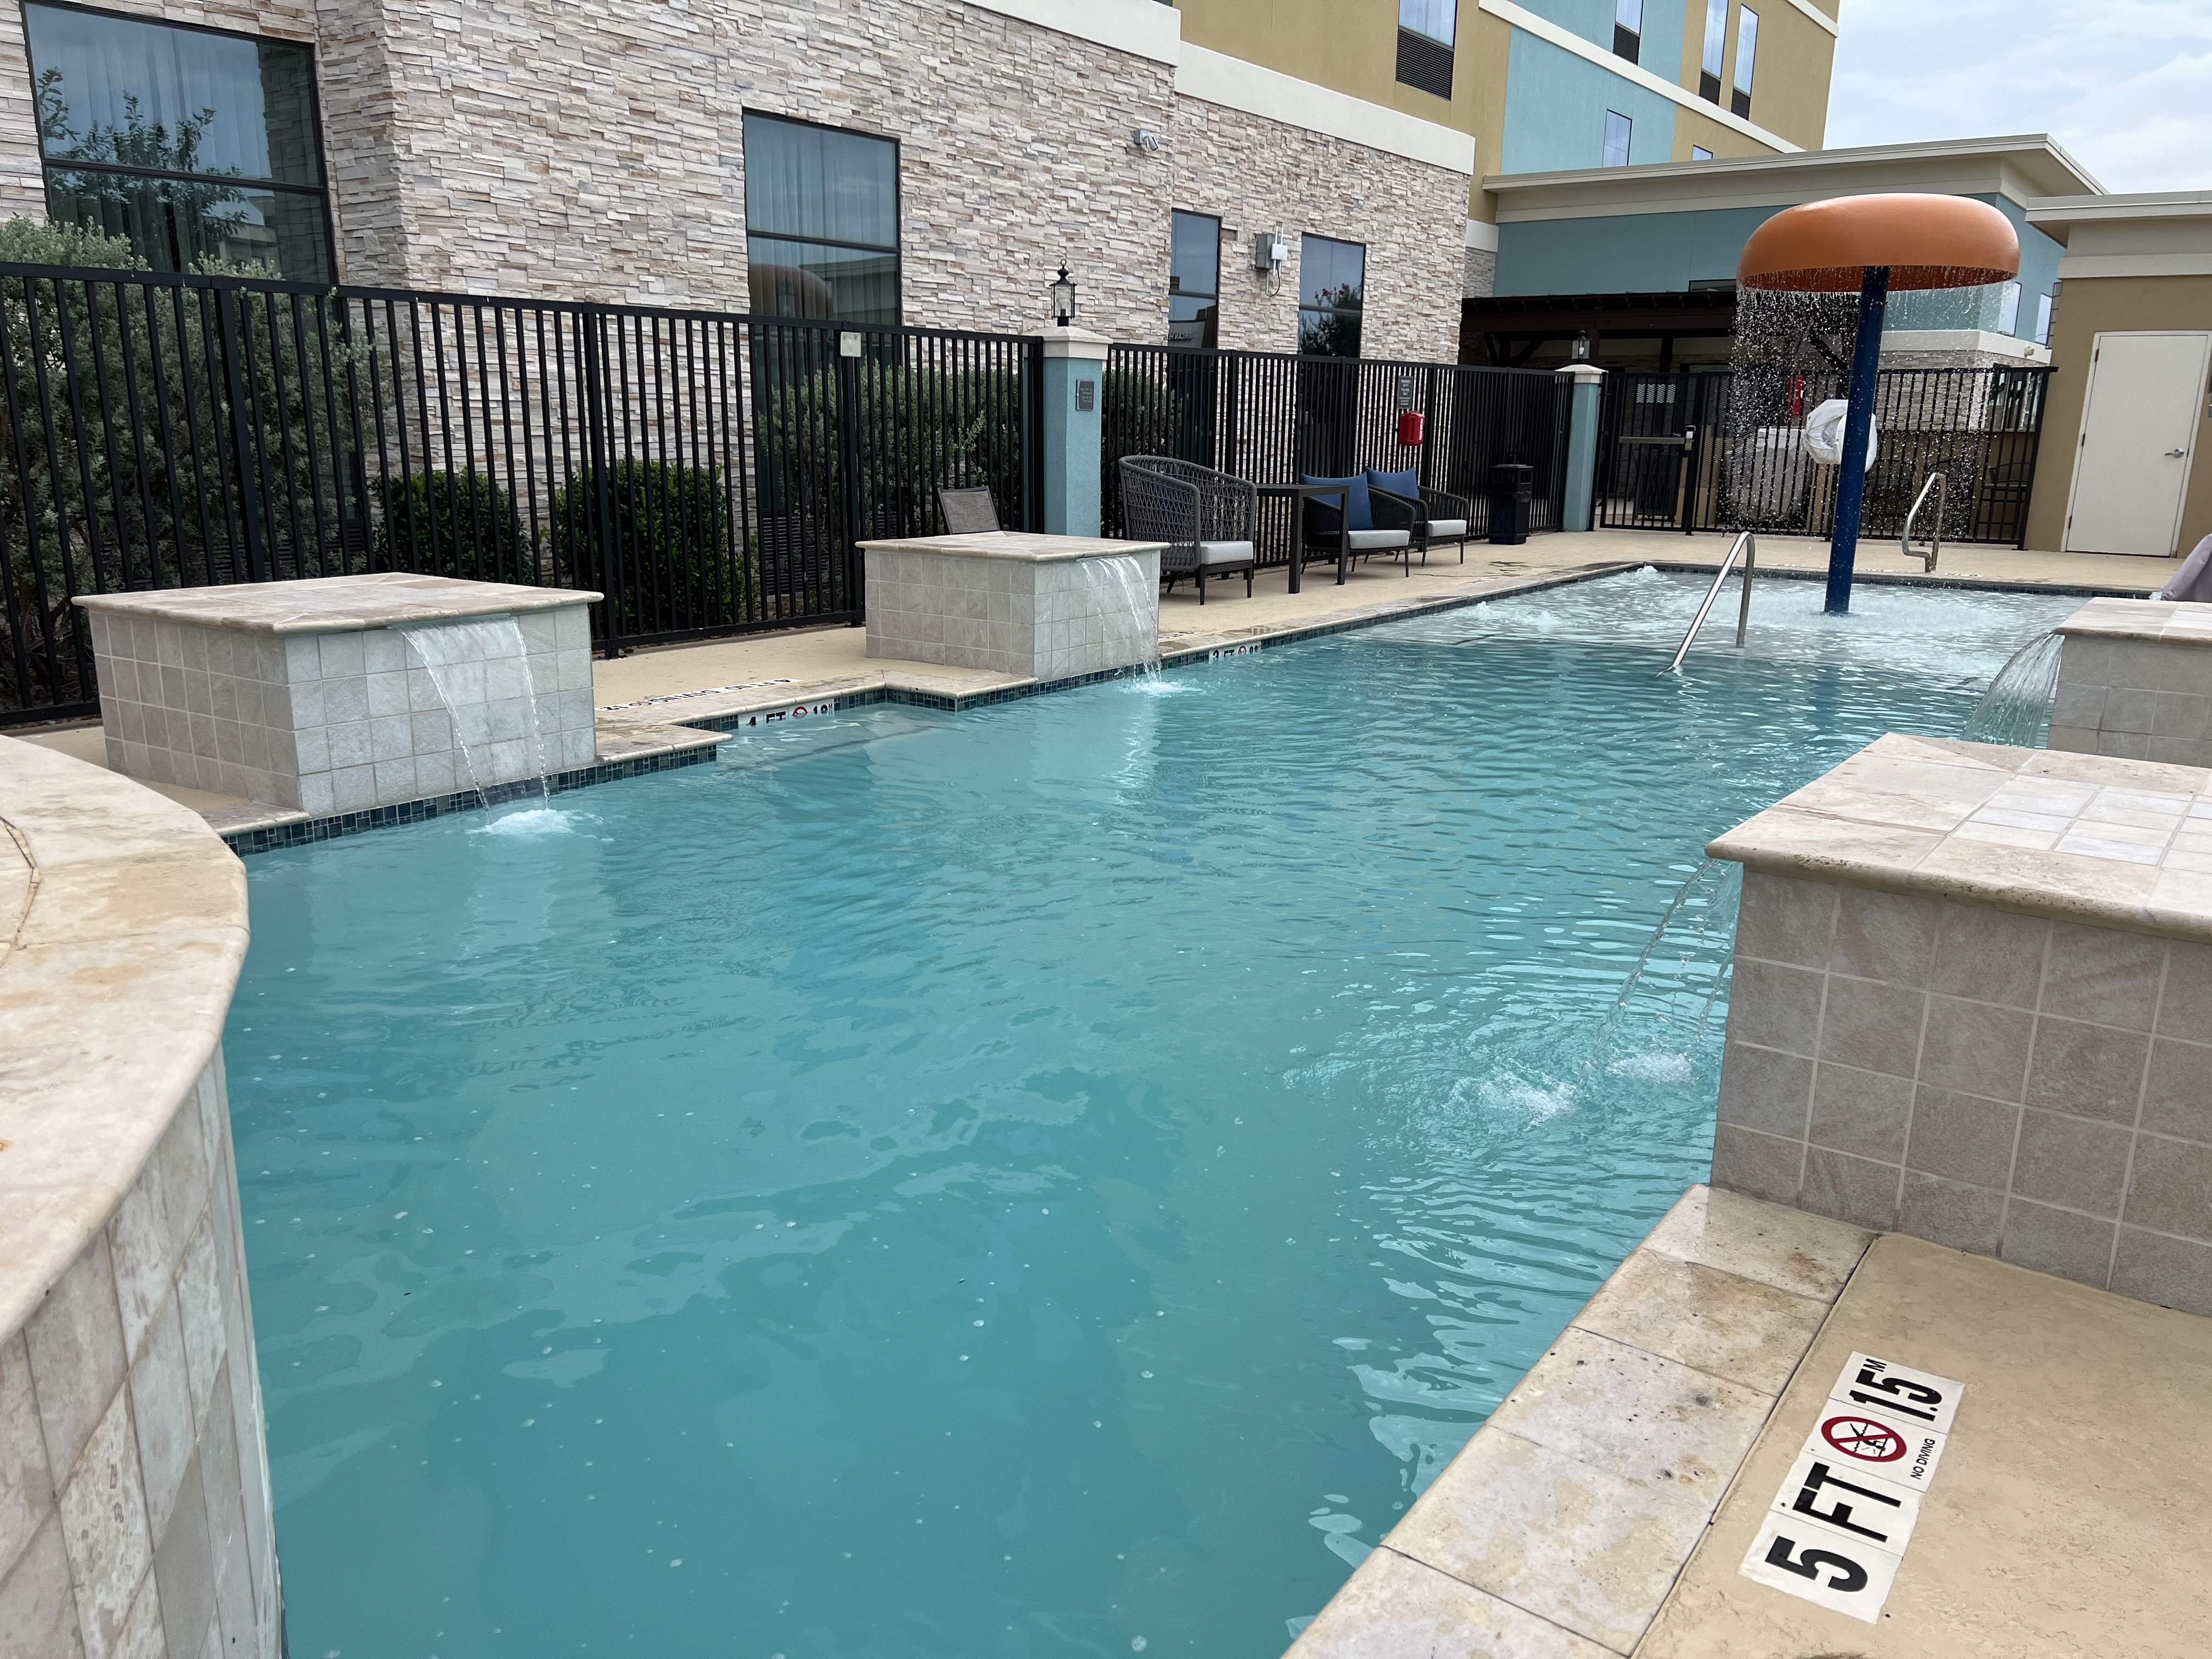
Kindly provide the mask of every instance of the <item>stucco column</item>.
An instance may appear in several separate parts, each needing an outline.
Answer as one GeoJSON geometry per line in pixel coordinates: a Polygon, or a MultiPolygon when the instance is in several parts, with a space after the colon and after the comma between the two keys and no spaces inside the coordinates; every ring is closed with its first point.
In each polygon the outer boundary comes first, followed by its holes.
{"type": "Polygon", "coordinates": [[[1594,527],[1594,508],[1603,370],[1591,363],[1577,362],[1556,371],[1571,382],[1570,415],[1565,484],[1561,529],[1568,531],[1589,531],[1594,527]]]}
{"type": "Polygon", "coordinates": [[[1042,527],[1046,533],[1095,538],[1101,534],[1101,483],[1103,395],[1103,382],[1109,342],[1105,336],[1073,327],[1055,328],[1042,335],[1042,527]]]}

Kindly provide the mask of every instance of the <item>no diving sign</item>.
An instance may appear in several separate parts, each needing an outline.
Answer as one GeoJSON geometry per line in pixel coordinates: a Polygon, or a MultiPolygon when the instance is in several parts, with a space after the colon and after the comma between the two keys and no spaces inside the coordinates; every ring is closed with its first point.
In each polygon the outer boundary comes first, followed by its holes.
{"type": "Polygon", "coordinates": [[[1867,1622],[1877,1622],[1917,1520],[1921,1501],[1940,1463],[1964,1386],[1955,1381],[1855,1352],[1842,1370],[1740,1569],[1746,1577],[1867,1622]]]}

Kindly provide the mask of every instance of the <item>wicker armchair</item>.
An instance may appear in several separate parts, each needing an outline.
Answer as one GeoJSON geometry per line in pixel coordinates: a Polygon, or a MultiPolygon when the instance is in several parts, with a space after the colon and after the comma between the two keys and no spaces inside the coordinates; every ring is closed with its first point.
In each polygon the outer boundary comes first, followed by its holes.
{"type": "Polygon", "coordinates": [[[1160,571],[1169,591],[1181,576],[1191,576],[1204,605],[1206,578],[1243,573],[1249,598],[1256,564],[1257,495],[1253,484],[1217,471],[1166,456],[1127,456],[1119,460],[1124,537],[1133,541],[1164,543],[1160,571]]]}
{"type": "Polygon", "coordinates": [[[1471,509],[1468,499],[1439,489],[1421,488],[1417,497],[1394,493],[1376,484],[1370,476],[1370,499],[1380,501],[1385,499],[1411,509],[1414,515],[1413,544],[1419,550],[1424,566],[1431,546],[1455,544],[1459,550],[1459,562],[1464,563],[1466,544],[1471,538],[1471,509]]]}
{"type": "MultiPolygon", "coordinates": [[[[1397,556],[1404,561],[1407,576],[1411,575],[1411,557],[1419,513],[1419,506],[1369,485],[1365,490],[1370,526],[1352,529],[1343,538],[1350,562],[1397,556]]],[[[1309,498],[1304,504],[1305,520],[1304,540],[1306,562],[1334,560],[1338,553],[1341,514],[1338,498],[1309,498]]],[[[1346,482],[1356,488],[1367,482],[1359,474],[1345,480],[1306,477],[1308,483],[1346,482]]],[[[1354,495],[1354,524],[1358,520],[1354,495]]]]}

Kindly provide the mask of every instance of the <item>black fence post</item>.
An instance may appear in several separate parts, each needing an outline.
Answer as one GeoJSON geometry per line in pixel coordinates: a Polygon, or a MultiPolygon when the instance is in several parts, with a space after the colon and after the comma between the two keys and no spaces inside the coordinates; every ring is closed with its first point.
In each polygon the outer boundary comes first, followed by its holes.
{"type": "Polygon", "coordinates": [[[245,301],[241,291],[219,287],[213,295],[217,314],[218,337],[222,356],[240,507],[240,523],[246,544],[249,578],[258,582],[272,579],[262,513],[258,439],[249,413],[249,394],[241,365],[243,349],[239,310],[245,301]]]}
{"type": "MultiPolygon", "coordinates": [[[[580,403],[585,431],[585,457],[590,484],[585,510],[589,515],[586,544],[591,549],[589,580],[602,590],[603,637],[612,638],[624,634],[621,584],[609,579],[615,554],[613,493],[608,446],[610,416],[605,358],[604,314],[598,307],[583,307],[576,312],[580,374],[580,403]]],[[[574,503],[568,509],[573,522],[574,503]]]]}
{"type": "Polygon", "coordinates": [[[840,580],[852,615],[850,625],[862,625],[864,598],[859,542],[864,533],[861,520],[861,423],[859,356],[846,354],[847,333],[841,331],[833,336],[836,395],[836,448],[839,486],[840,532],[838,540],[840,580]]]}

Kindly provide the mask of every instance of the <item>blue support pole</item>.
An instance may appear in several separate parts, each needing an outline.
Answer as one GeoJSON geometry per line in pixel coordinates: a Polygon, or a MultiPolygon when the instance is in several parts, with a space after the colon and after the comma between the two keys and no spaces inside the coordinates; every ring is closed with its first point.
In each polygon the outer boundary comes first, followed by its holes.
{"type": "Polygon", "coordinates": [[[1856,550],[1862,520],[1868,447],[1876,393],[1881,343],[1890,272],[1887,266],[1869,266],[1863,279],[1826,593],[1825,611],[1834,616],[1849,613],[1856,550]]]}

